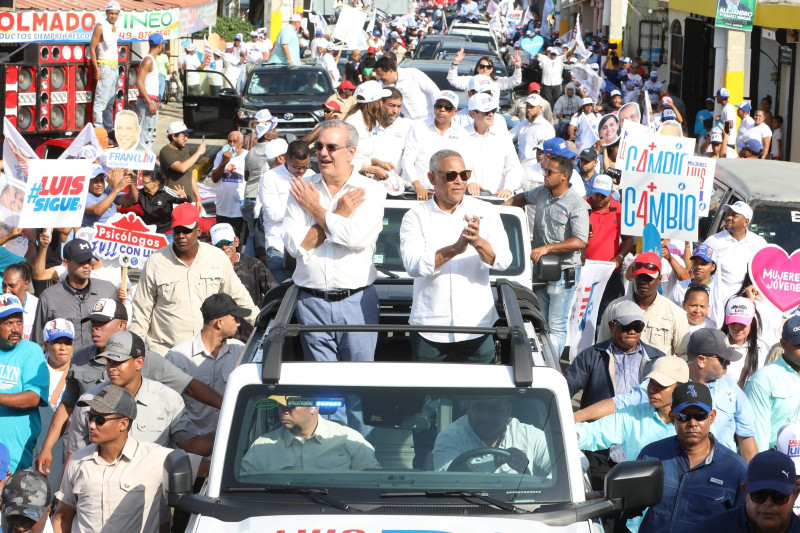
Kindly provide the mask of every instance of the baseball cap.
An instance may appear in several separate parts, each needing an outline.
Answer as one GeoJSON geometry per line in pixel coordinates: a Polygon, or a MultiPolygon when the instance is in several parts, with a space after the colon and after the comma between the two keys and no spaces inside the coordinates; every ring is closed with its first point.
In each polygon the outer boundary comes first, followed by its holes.
{"type": "Polygon", "coordinates": [[[663,108],[662,111],[661,115],[663,120],[675,119],[676,115],[674,111],[670,108],[663,108]]]}
{"type": "Polygon", "coordinates": [[[234,37],[234,41],[239,40],[240,42],[243,38],[243,35],[240,33],[236,33],[234,37]]]}
{"type": "Polygon", "coordinates": [[[621,96],[621,92],[618,90],[615,89],[610,92],[610,97],[619,96],[621,96]]]}
{"type": "Polygon", "coordinates": [[[288,144],[286,140],[281,138],[278,138],[268,143],[265,149],[265,156],[267,160],[271,160],[276,158],[287,153],[288,149],[288,144]]]}
{"type": "Polygon", "coordinates": [[[251,313],[251,309],[240,307],[230,295],[226,293],[216,293],[206,298],[201,307],[201,311],[204,321],[220,318],[228,315],[232,315],[236,317],[248,317],[251,313]]]}
{"type": "Polygon", "coordinates": [[[631,59],[628,57],[623,57],[621,60],[621,62],[627,64],[631,63],[631,59]]]}
{"type": "Polygon", "coordinates": [[[779,430],[777,436],[777,450],[790,458],[794,464],[796,469],[800,466],[800,422],[791,422],[782,426],[779,430]]]}
{"type": "Polygon", "coordinates": [[[599,70],[600,67],[598,63],[591,63],[590,66],[591,69],[594,70],[599,70]]]}
{"type": "Polygon", "coordinates": [[[63,253],[64,258],[73,260],[81,264],[96,258],[92,251],[90,243],[82,239],[75,238],[71,240],[64,246],[63,253]]]}
{"type": "Polygon", "coordinates": [[[164,39],[162,35],[158,33],[154,33],[149,36],[149,37],[148,41],[151,46],[157,46],[164,43],[164,39]]]}
{"type": "Polygon", "coordinates": [[[590,148],[585,148],[580,154],[580,159],[584,161],[589,162],[597,159],[598,154],[594,149],[590,148]]]}
{"type": "Polygon", "coordinates": [[[227,42],[225,46],[226,50],[229,50],[234,48],[234,44],[231,42],[227,42]]]}
{"type": "Polygon", "coordinates": [[[593,105],[596,103],[595,102],[592,98],[587,96],[582,99],[581,107],[588,105],[593,105]]]}
{"type": "Polygon", "coordinates": [[[331,42],[330,41],[327,45],[326,49],[329,51],[331,51],[335,50],[335,44],[331,42]]]}
{"type": "Polygon", "coordinates": [[[171,215],[172,219],[171,229],[178,227],[185,227],[191,229],[195,227],[199,219],[198,211],[195,205],[190,203],[182,203],[174,207],[171,215]]]}
{"type": "Polygon", "coordinates": [[[257,37],[259,36],[259,32],[254,30],[255,31],[251,31],[250,34],[251,37],[257,37]]]}
{"type": "Polygon", "coordinates": [[[749,494],[764,490],[773,490],[784,495],[789,495],[795,490],[796,474],[795,462],[787,455],[777,450],[770,449],[755,455],[747,466],[747,490],[749,494]]]}
{"type": "Polygon", "coordinates": [[[222,57],[223,53],[221,50],[216,49],[214,50],[213,51],[213,55],[222,57]]]}
{"type": "Polygon", "coordinates": [[[322,29],[316,29],[315,34],[315,36],[321,36],[323,33],[322,29]]]}
{"type": "Polygon", "coordinates": [[[600,174],[596,176],[592,185],[591,194],[598,193],[608,196],[613,192],[613,181],[611,177],[605,174],[600,174]]]}
{"type": "Polygon", "coordinates": [[[343,80],[339,85],[339,89],[356,89],[356,87],[352,82],[348,80],[343,80]]]}
{"type": "Polygon", "coordinates": [[[645,252],[636,256],[634,262],[634,270],[633,275],[636,276],[641,274],[645,274],[653,278],[660,276],[661,261],[661,257],[657,254],[653,252],[645,252]],[[641,263],[645,265],[651,265],[656,267],[655,269],[644,266],[640,268],[635,268],[636,263],[641,263]]]}
{"type": "Polygon", "coordinates": [[[533,82],[529,84],[528,88],[528,92],[530,93],[534,91],[538,91],[542,90],[540,84],[536,82],[533,82]]]}
{"type": "Polygon", "coordinates": [[[322,104],[322,107],[330,109],[341,112],[341,108],[338,102],[333,101],[329,101],[322,104]]]}
{"type": "Polygon", "coordinates": [[[185,46],[185,50],[189,52],[192,52],[196,50],[196,47],[191,43],[190,43],[185,46]]]}
{"type": "Polygon", "coordinates": [[[255,114],[254,119],[258,123],[270,121],[274,119],[274,118],[269,109],[261,109],[255,114]]]}
{"type": "Polygon", "coordinates": [[[759,140],[755,139],[749,139],[744,142],[742,147],[747,149],[756,154],[760,153],[763,149],[763,145],[759,140]]]}
{"type": "Polygon", "coordinates": [[[385,89],[379,82],[372,80],[360,84],[354,92],[354,96],[357,102],[367,103],[376,101],[391,95],[391,91],[389,89],[385,89]]]}
{"type": "Polygon", "coordinates": [[[751,106],[749,102],[744,102],[740,104],[735,106],[735,107],[748,113],[750,113],[751,109],[751,106]]]}
{"type": "MultiPolygon", "coordinates": [[[[73,324],[71,321],[61,318],[57,318],[46,323],[43,329],[43,337],[45,342],[51,342],[59,338],[68,338],[74,340],[74,335],[75,329],[73,324]]],[[[0,468],[0,476],[2,474],[0,468]]]]}
{"type": "Polygon", "coordinates": [[[224,223],[218,223],[211,227],[210,234],[212,244],[216,246],[221,241],[226,241],[233,242],[236,237],[234,229],[230,224],[224,223]]]}
{"type": "Polygon", "coordinates": [[[324,39],[320,39],[315,46],[317,48],[322,48],[324,49],[328,47],[329,42],[328,40],[323,38],[324,39]]]}
{"type": "Polygon", "coordinates": [[[145,356],[145,348],[143,340],[137,335],[129,331],[122,331],[116,333],[109,338],[104,351],[95,357],[95,361],[100,362],[104,359],[108,359],[119,362],[133,358],[145,356]]]}
{"type": "Polygon", "coordinates": [[[748,298],[739,296],[731,298],[727,303],[725,310],[725,324],[739,323],[747,326],[751,324],[755,315],[755,306],[748,298]]]}
{"type": "Polygon", "coordinates": [[[255,133],[256,139],[260,139],[268,132],[276,128],[277,126],[277,119],[276,119],[263,123],[258,123],[255,129],[255,133]]]}
{"type": "Polygon", "coordinates": [[[723,205],[722,210],[723,212],[727,212],[729,209],[743,216],[748,220],[752,220],[753,212],[749,205],[742,201],[738,201],[732,204],[727,204],[723,205]]]}
{"type": "Polygon", "coordinates": [[[491,92],[493,85],[493,80],[488,76],[480,74],[471,77],[468,81],[468,91],[487,92],[491,92]]]}
{"type": "Polygon", "coordinates": [[[113,0],[109,2],[108,2],[105,7],[105,11],[113,10],[117,10],[117,11],[121,10],[121,7],[119,2],[113,0]]]}
{"type": "Polygon", "coordinates": [[[186,133],[190,133],[193,129],[189,129],[184,122],[180,121],[174,121],[169,124],[167,131],[168,135],[174,135],[185,132],[186,133]]]}
{"type": "MultiPolygon", "coordinates": [[[[682,358],[675,356],[663,356],[656,359],[654,363],[651,371],[646,377],[654,380],[664,387],[668,387],[676,383],[685,384],[689,379],[689,371],[688,364],[682,358]]],[[[673,393],[673,405],[675,405],[675,393],[681,385],[679,385],[673,393]]]]}
{"type": "Polygon", "coordinates": [[[544,153],[548,155],[555,155],[570,158],[574,158],[576,154],[569,149],[565,140],[561,138],[555,137],[556,138],[549,139],[544,142],[543,149],[544,153]]]}
{"type": "Polygon", "coordinates": [[[706,244],[700,244],[695,250],[691,257],[691,258],[698,257],[702,259],[707,262],[715,262],[714,257],[714,249],[710,246],[706,244]]]}
{"type": "Polygon", "coordinates": [[[450,103],[457,108],[459,100],[458,96],[455,92],[447,90],[439,92],[435,100],[435,101],[444,100],[450,103]]]}
{"type": "Polygon", "coordinates": [[[722,143],[723,139],[722,136],[722,132],[716,129],[713,129],[711,133],[710,139],[712,144],[718,143],[722,143]]]}
{"type": "Polygon", "coordinates": [[[525,101],[525,103],[534,107],[539,106],[543,106],[544,100],[539,94],[533,93],[528,95],[525,101]]]}
{"type": "Polygon", "coordinates": [[[644,312],[636,303],[631,300],[624,300],[614,307],[610,314],[609,319],[623,325],[627,325],[635,321],[644,321],[644,312]]]}
{"type": "Polygon", "coordinates": [[[728,98],[730,95],[729,91],[725,87],[718,89],[717,94],[718,97],[723,98],[728,98]]]}
{"type": "Polygon", "coordinates": [[[713,408],[712,396],[707,386],[698,382],[688,382],[688,366],[684,360],[676,356],[666,356],[659,359],[672,359],[680,361],[686,366],[686,379],[673,390],[672,399],[672,409],[675,414],[679,413],[689,406],[698,406],[706,412],[710,412],[713,408]]]}
{"type": "Polygon", "coordinates": [[[11,294],[0,294],[0,318],[4,318],[10,315],[24,312],[21,302],[17,297],[11,294]]]}
{"type": "Polygon", "coordinates": [[[292,22],[301,22],[302,20],[302,18],[300,14],[298,13],[292,13],[290,16],[289,21],[292,22]]]}
{"type": "MultiPolygon", "coordinates": [[[[118,414],[126,418],[134,420],[137,414],[137,409],[135,400],[129,391],[117,385],[112,384],[108,384],[99,391],[90,400],[79,400],[76,405],[80,407],[88,407],[101,414],[118,414]]],[[[111,337],[113,338],[128,332],[120,332],[111,337]]]]}
{"type": "Polygon", "coordinates": [[[708,103],[715,103],[715,102],[714,98],[709,97],[708,99],[707,97],[705,101],[708,103]]]}
{"type": "MultiPolygon", "coordinates": [[[[103,166],[98,164],[92,164],[90,168],[91,176],[90,180],[100,176],[105,176],[106,172],[103,166]]],[[[89,149],[94,147],[88,146],[89,149]]]]}
{"type": "Polygon", "coordinates": [[[367,52],[368,54],[372,54],[376,53],[376,51],[375,47],[370,46],[369,48],[368,46],[367,52]]]}
{"type": "Polygon", "coordinates": [[[800,315],[795,315],[787,320],[783,325],[782,334],[782,338],[794,345],[800,345],[800,315]]]}
{"type": "Polygon", "coordinates": [[[731,348],[727,341],[725,333],[718,329],[706,328],[700,328],[692,333],[689,339],[687,347],[687,352],[692,354],[713,355],[719,356],[729,361],[737,361],[743,357],[741,353],[731,348]]]}
{"type": "Polygon", "coordinates": [[[635,85],[634,81],[633,80],[629,80],[625,82],[625,86],[629,91],[634,89],[635,85]]]}
{"type": "Polygon", "coordinates": [[[10,467],[10,453],[8,447],[4,443],[0,442],[0,477],[4,478],[10,467]]]}
{"type": "Polygon", "coordinates": [[[656,71],[651,71],[649,75],[651,77],[649,78],[656,79],[658,76],[658,72],[656,71]]]}
{"type": "Polygon", "coordinates": [[[16,471],[6,482],[2,491],[2,516],[5,521],[14,516],[23,516],[37,522],[44,517],[52,498],[51,490],[47,479],[40,473],[31,468],[16,471]]]}
{"type": "Polygon", "coordinates": [[[473,110],[481,112],[487,112],[496,110],[497,107],[492,96],[486,93],[477,93],[469,98],[468,103],[468,110],[471,111],[473,110]]]}

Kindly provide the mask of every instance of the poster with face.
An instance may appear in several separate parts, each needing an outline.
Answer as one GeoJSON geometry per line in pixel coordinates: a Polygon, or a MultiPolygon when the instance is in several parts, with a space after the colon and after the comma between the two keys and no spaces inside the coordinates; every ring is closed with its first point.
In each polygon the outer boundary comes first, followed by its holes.
{"type": "Polygon", "coordinates": [[[610,113],[602,117],[598,125],[598,134],[604,145],[607,146],[614,144],[619,138],[620,120],[616,114],[610,113]]]}
{"type": "Polygon", "coordinates": [[[621,107],[618,112],[619,124],[619,131],[621,131],[625,121],[630,120],[636,123],[641,123],[642,113],[639,104],[635,102],[629,102],[621,107]]]}
{"type": "Polygon", "coordinates": [[[119,146],[106,150],[106,166],[110,168],[123,168],[137,170],[154,170],[156,155],[140,143],[139,137],[141,129],[137,114],[130,110],[122,110],[117,113],[114,124],[116,140],[119,146]]]}

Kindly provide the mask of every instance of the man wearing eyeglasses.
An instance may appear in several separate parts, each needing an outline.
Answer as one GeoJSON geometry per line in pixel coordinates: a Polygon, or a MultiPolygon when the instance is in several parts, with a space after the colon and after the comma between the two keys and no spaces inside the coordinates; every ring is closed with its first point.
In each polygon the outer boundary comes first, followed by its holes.
{"type": "MultiPolygon", "coordinates": [[[[376,290],[372,285],[377,275],[373,260],[378,235],[381,231],[386,193],[383,186],[359,173],[352,163],[358,145],[358,134],[354,127],[342,121],[334,120],[323,123],[319,139],[315,144],[320,171],[306,180],[293,177],[282,230],[282,237],[286,251],[298,260],[292,279],[301,290],[295,309],[295,316],[301,325],[378,324],[379,304],[376,290]]],[[[372,361],[378,333],[370,332],[303,332],[300,337],[305,359],[320,361],[372,361]]]]}

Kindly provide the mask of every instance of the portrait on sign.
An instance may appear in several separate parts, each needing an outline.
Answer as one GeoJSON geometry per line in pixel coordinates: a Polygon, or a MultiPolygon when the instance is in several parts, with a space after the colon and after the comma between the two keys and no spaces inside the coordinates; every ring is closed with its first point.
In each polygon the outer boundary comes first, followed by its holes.
{"type": "Polygon", "coordinates": [[[122,110],[117,113],[114,124],[116,140],[118,144],[118,148],[111,148],[106,151],[106,165],[110,168],[124,168],[136,170],[153,170],[155,166],[155,154],[142,145],[139,138],[141,127],[137,114],[130,110],[122,110]]]}

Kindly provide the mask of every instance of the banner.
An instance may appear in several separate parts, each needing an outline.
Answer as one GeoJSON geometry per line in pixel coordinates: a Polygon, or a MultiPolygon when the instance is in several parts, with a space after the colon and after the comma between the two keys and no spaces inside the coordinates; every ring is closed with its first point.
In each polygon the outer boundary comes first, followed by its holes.
{"type": "Polygon", "coordinates": [[[647,126],[628,120],[623,122],[616,164],[616,168],[622,171],[651,173],[675,176],[685,175],[689,158],[694,155],[696,142],[694,138],[677,137],[653,134],[647,126]]]}
{"type": "Polygon", "coordinates": [[[3,149],[4,173],[14,181],[14,180],[23,184],[27,181],[29,160],[38,159],[37,155],[24,138],[19,133],[7,118],[4,119],[3,135],[4,133],[3,149]]]}
{"type": "Polygon", "coordinates": [[[596,102],[600,100],[604,83],[603,79],[587,65],[582,63],[572,65],[572,74],[574,79],[579,82],[587,96],[591,97],[596,102]]]}
{"type": "Polygon", "coordinates": [[[141,144],[139,138],[141,127],[135,112],[128,110],[122,110],[116,114],[114,125],[118,147],[105,150],[106,164],[109,169],[118,168],[123,168],[137,170],[153,170],[155,166],[156,155],[141,144]]]}
{"type": "Polygon", "coordinates": [[[599,139],[596,129],[592,125],[586,117],[586,115],[581,112],[580,116],[577,123],[575,145],[579,153],[584,149],[593,147],[594,145],[599,139]]]}
{"type": "Polygon", "coordinates": [[[620,199],[622,206],[622,227],[621,231],[622,235],[642,236],[645,225],[653,224],[663,238],[693,241],[698,241],[698,232],[700,193],[700,180],[683,176],[678,177],[656,173],[623,171],[620,186],[620,199]]]}
{"type": "Polygon", "coordinates": [[[93,123],[88,123],[62,154],[57,159],[87,159],[91,162],[98,160],[99,164],[105,166],[106,160],[106,155],[95,134],[93,123]]]}
{"type": "Polygon", "coordinates": [[[715,26],[746,31],[752,31],[754,14],[756,7],[756,0],[717,0],[715,26]]]}
{"type": "Polygon", "coordinates": [[[83,218],[90,179],[91,161],[83,159],[63,160],[45,160],[38,159],[29,161],[29,175],[18,227],[31,228],[80,227],[83,218]]]}
{"type": "MultiPolygon", "coordinates": [[[[104,11],[48,11],[33,10],[29,11],[0,12],[0,42],[14,43],[35,42],[61,42],[90,43],[94,27],[107,16],[104,11]]],[[[187,36],[210,26],[216,22],[216,1],[211,1],[199,6],[143,11],[122,11],[117,22],[120,26],[119,41],[147,41],[151,34],[158,33],[169,39],[187,36]]]]}
{"type": "Polygon", "coordinates": [[[790,311],[800,306],[800,251],[795,251],[790,257],[784,249],[771,243],[758,251],[751,260],[749,266],[750,276],[756,286],[765,297],[780,310],[784,312],[790,311]]]}
{"type": "Polygon", "coordinates": [[[570,348],[569,361],[573,361],[577,354],[594,344],[600,302],[610,276],[614,275],[615,263],[602,261],[587,260],[581,270],[580,279],[577,283],[567,331],[567,344],[570,348]]]}
{"type": "Polygon", "coordinates": [[[364,11],[345,5],[342,8],[333,32],[332,39],[342,42],[350,48],[353,49],[357,48],[362,37],[363,30],[367,15],[364,11]]]}
{"type": "Polygon", "coordinates": [[[118,213],[104,223],[94,223],[93,250],[98,257],[104,260],[109,259],[118,259],[120,266],[134,268],[142,268],[149,257],[152,253],[168,244],[166,237],[162,234],[156,232],[156,225],[146,225],[135,213],[118,213]]]}
{"type": "Polygon", "coordinates": [[[684,175],[699,179],[700,192],[698,210],[701,217],[709,215],[710,201],[713,195],[713,187],[716,163],[716,159],[699,156],[693,156],[687,159],[687,168],[684,175]]]}

